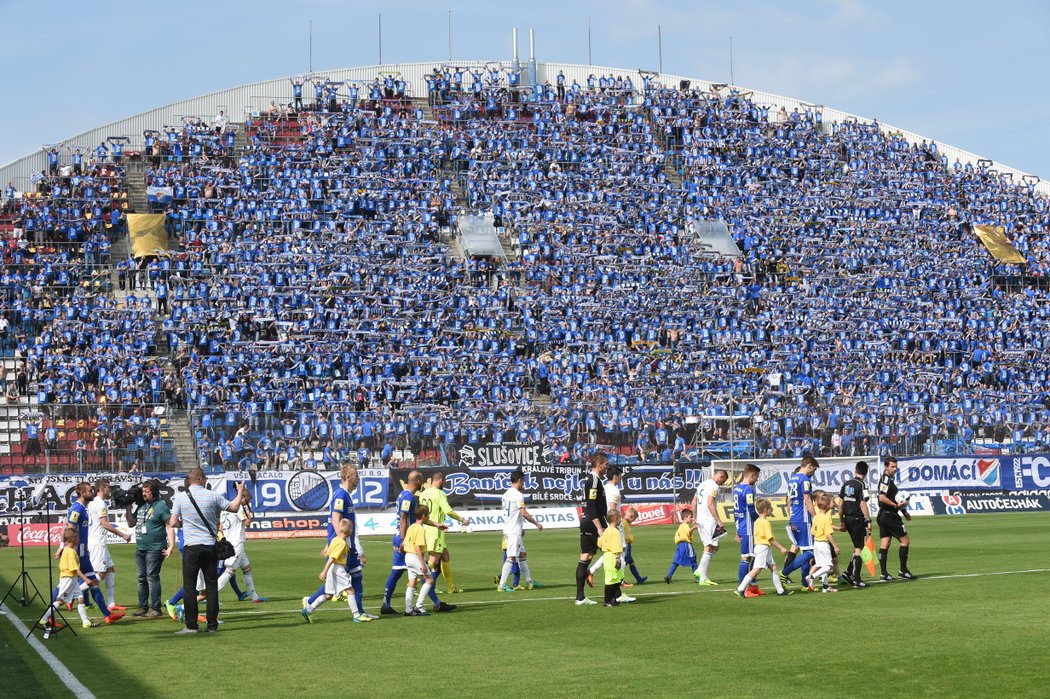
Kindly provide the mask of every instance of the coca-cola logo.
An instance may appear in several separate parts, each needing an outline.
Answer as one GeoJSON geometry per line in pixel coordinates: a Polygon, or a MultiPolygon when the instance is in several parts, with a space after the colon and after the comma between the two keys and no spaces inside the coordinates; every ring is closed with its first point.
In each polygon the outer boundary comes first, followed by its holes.
{"type": "MultiPolygon", "coordinates": [[[[48,536],[48,526],[43,524],[27,524],[23,526],[9,525],[8,530],[9,546],[16,546],[23,545],[28,546],[45,546],[49,545],[48,536]]],[[[50,526],[50,544],[56,546],[60,543],[64,526],[61,522],[50,526]]]]}

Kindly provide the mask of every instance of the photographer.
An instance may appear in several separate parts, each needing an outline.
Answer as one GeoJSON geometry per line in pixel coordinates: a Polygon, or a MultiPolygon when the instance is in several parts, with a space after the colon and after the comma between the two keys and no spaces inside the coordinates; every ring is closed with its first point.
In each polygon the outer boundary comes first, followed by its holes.
{"type": "Polygon", "coordinates": [[[185,590],[184,615],[186,628],[176,633],[187,634],[198,632],[198,621],[197,582],[199,573],[203,573],[205,585],[207,632],[218,631],[218,614],[219,610],[217,570],[219,559],[216,549],[216,535],[222,511],[237,512],[245,501],[244,483],[236,483],[237,495],[232,502],[221,495],[206,488],[207,480],[202,468],[192,468],[186,477],[187,487],[185,492],[177,494],[173,501],[173,509],[168,522],[173,527],[182,527],[184,532],[183,571],[185,590]]]}
{"type": "Polygon", "coordinates": [[[163,562],[175,548],[175,533],[169,522],[171,515],[168,505],[160,498],[160,482],[154,478],[141,484],[141,496],[136,498],[137,506],[133,514],[128,504],[128,522],[136,530],[136,557],[138,584],[138,609],[132,616],[150,618],[158,618],[165,616],[161,609],[162,602],[160,572],[163,562]]]}

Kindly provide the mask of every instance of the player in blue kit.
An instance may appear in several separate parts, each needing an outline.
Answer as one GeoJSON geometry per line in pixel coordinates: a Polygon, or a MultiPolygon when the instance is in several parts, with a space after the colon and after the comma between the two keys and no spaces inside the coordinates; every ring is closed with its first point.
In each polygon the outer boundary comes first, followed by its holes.
{"type": "Polygon", "coordinates": [[[780,576],[782,582],[790,583],[789,575],[795,570],[802,569],[804,585],[805,578],[814,559],[811,529],[814,510],[813,506],[811,477],[820,465],[812,455],[804,455],[799,469],[789,478],[787,499],[789,511],[789,522],[787,532],[792,544],[780,576]]]}
{"type": "MultiPolygon", "coordinates": [[[[89,520],[87,505],[95,496],[95,489],[90,483],[82,482],[76,486],[77,498],[70,507],[67,513],[65,529],[76,531],[78,536],[77,551],[80,563],[80,570],[86,578],[98,580],[99,576],[95,573],[89,557],[88,548],[89,520]]],[[[110,610],[107,606],[103,592],[98,585],[90,585],[84,591],[86,603],[88,590],[95,601],[107,624],[111,624],[124,616],[123,612],[110,610]]],[[[60,558],[64,543],[58,549],[54,555],[56,559],[60,558]]],[[[58,597],[58,587],[52,593],[52,601],[58,597]]]]}
{"type": "MultiPolygon", "coordinates": [[[[381,614],[401,614],[391,606],[392,596],[398,582],[407,570],[405,555],[402,547],[407,528],[416,522],[415,510],[418,503],[416,497],[423,483],[422,474],[418,471],[412,471],[408,475],[405,489],[399,494],[396,503],[399,531],[393,541],[393,559],[390,574],[385,586],[381,614]]],[[[435,612],[452,611],[457,606],[440,601],[433,586],[428,590],[428,597],[433,603],[435,612]]],[[[427,522],[427,526],[434,526],[444,529],[446,524],[427,522]]]]}
{"type": "MultiPolygon", "coordinates": [[[[345,565],[346,571],[349,575],[357,606],[363,616],[372,619],[378,619],[378,616],[365,613],[363,605],[363,566],[366,561],[356,521],[356,514],[353,506],[352,495],[358,484],[359,476],[357,467],[345,465],[341,468],[340,487],[335,490],[330,507],[330,518],[327,530],[327,541],[330,545],[339,530],[339,523],[346,518],[353,525],[352,540],[348,540],[348,548],[345,565]]],[[[317,599],[325,595],[325,586],[323,586],[309,598],[304,598],[304,608],[315,603],[317,599]]]]}
{"type": "MultiPolygon", "coordinates": [[[[751,570],[754,556],[754,524],[758,517],[755,507],[755,490],[754,485],[758,478],[760,471],[759,467],[754,464],[747,464],[744,469],[742,482],[733,488],[734,518],[736,529],[736,538],[740,545],[741,559],[738,572],[738,582],[742,582],[751,570]]],[[[760,596],[764,594],[758,586],[757,581],[753,581],[751,585],[745,590],[745,596],[760,596]]]]}

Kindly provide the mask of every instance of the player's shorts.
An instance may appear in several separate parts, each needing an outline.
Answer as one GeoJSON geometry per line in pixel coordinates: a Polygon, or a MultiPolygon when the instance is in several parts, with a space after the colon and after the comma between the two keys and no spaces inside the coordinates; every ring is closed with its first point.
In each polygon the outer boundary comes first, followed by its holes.
{"type": "Polygon", "coordinates": [[[592,555],[596,553],[598,549],[597,543],[599,536],[596,531],[585,530],[581,529],[580,536],[580,552],[583,554],[588,554],[592,555]]]}
{"type": "Polygon", "coordinates": [[[86,551],[79,556],[80,560],[80,571],[87,577],[97,577],[90,553],[86,551]]]}
{"type": "Polygon", "coordinates": [[[424,528],[427,553],[441,554],[446,550],[446,542],[445,531],[432,527],[428,526],[424,528]]]}
{"type": "Polygon", "coordinates": [[[737,528],[737,534],[740,539],[740,552],[742,557],[750,557],[754,555],[754,544],[751,531],[746,528],[737,528]]]}
{"type": "Polygon", "coordinates": [[[526,552],[522,532],[518,532],[504,535],[507,543],[506,550],[506,554],[508,558],[515,558],[519,557],[526,552]]]}
{"type": "Polygon", "coordinates": [[[424,564],[415,553],[411,553],[404,554],[405,568],[407,571],[410,579],[416,579],[425,577],[426,573],[426,569],[424,564]]]}
{"type": "Polygon", "coordinates": [[[684,541],[677,544],[673,560],[673,563],[680,566],[686,566],[691,568],[696,566],[696,555],[692,545],[688,542],[684,541]]]}
{"type": "Polygon", "coordinates": [[[325,594],[334,595],[351,588],[351,576],[347,569],[344,565],[333,563],[329,568],[325,581],[325,594]]]}
{"type": "Polygon", "coordinates": [[[714,520],[702,520],[698,522],[698,531],[702,545],[709,546],[718,547],[721,536],[715,537],[715,530],[717,525],[714,520]]]}
{"type": "Polygon", "coordinates": [[[803,550],[808,550],[812,549],[812,536],[809,523],[802,521],[796,521],[792,520],[786,528],[787,534],[793,545],[803,550]]]}
{"type": "Polygon", "coordinates": [[[907,534],[906,528],[899,514],[883,511],[878,514],[877,520],[879,527],[879,532],[880,538],[892,538],[899,539],[907,534]]]}
{"type": "Polygon", "coordinates": [[[104,543],[89,547],[89,557],[93,563],[97,564],[100,571],[105,571],[114,566],[113,561],[109,552],[107,544],[104,543]]]}
{"type": "Polygon", "coordinates": [[[347,556],[345,567],[349,575],[353,575],[358,574],[362,571],[363,565],[360,560],[358,553],[352,549],[347,556]]]}
{"type": "Polygon", "coordinates": [[[71,602],[79,597],[80,589],[80,577],[61,577],[58,586],[58,590],[56,598],[56,602],[67,603],[71,602]]]}
{"type": "Polygon", "coordinates": [[[243,569],[250,566],[250,562],[245,552],[243,543],[234,546],[235,550],[235,555],[227,559],[223,563],[224,567],[228,569],[243,569]]]}
{"type": "Polygon", "coordinates": [[[847,532],[850,536],[853,547],[857,549],[864,547],[867,534],[867,529],[863,516],[853,516],[851,517],[845,517],[843,521],[847,532]]]}
{"type": "Polygon", "coordinates": [[[773,555],[769,546],[765,544],[757,544],[754,548],[754,562],[752,568],[768,568],[774,565],[773,555]]]}
{"type": "Polygon", "coordinates": [[[406,562],[406,554],[399,550],[403,542],[400,535],[395,535],[393,539],[393,552],[391,570],[403,570],[407,569],[406,562]]]}
{"type": "Polygon", "coordinates": [[[825,541],[815,541],[813,550],[815,562],[814,565],[816,568],[827,567],[830,569],[833,563],[832,558],[832,549],[830,543],[825,541]]]}

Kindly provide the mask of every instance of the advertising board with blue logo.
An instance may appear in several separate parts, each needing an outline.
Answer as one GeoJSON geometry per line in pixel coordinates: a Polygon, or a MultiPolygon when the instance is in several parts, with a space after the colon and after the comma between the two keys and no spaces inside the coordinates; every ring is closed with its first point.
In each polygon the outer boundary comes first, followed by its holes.
{"type": "MultiPolygon", "coordinates": [[[[212,489],[220,485],[225,489],[226,497],[231,498],[236,496],[236,482],[243,481],[252,494],[252,504],[256,513],[269,511],[274,512],[301,513],[327,512],[332,494],[340,483],[340,473],[336,471],[323,471],[302,470],[298,471],[258,471],[253,481],[248,472],[228,471],[221,478],[209,477],[209,483],[212,489]]],[[[392,505],[397,493],[390,497],[388,469],[359,469],[359,482],[351,496],[356,509],[383,509],[392,505]]]]}
{"type": "Polygon", "coordinates": [[[1034,512],[1050,510],[1050,498],[1045,494],[1026,494],[1015,492],[990,493],[986,492],[951,492],[931,499],[935,514],[954,515],[981,513],[1021,512],[1034,512]]]}
{"type": "Polygon", "coordinates": [[[960,456],[956,457],[912,458],[900,459],[896,480],[900,489],[955,489],[978,490],[1001,490],[1004,486],[1003,471],[1012,473],[1014,457],[986,456],[960,456]]]}

